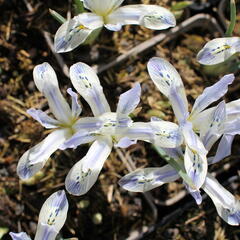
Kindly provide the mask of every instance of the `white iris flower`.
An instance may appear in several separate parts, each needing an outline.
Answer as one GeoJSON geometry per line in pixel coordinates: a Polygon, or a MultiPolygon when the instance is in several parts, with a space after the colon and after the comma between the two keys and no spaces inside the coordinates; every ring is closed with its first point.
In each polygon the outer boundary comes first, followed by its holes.
{"type": "Polygon", "coordinates": [[[138,83],[131,89],[120,96],[116,112],[111,112],[110,107],[104,95],[98,78],[95,72],[87,65],[83,63],[77,63],[70,68],[70,78],[75,88],[88,103],[93,111],[94,117],[82,118],[74,126],[76,133],[61,146],[61,149],[70,148],[75,148],[81,144],[93,142],[86,156],[74,165],[67,176],[65,183],[66,188],[68,192],[74,195],[81,195],[86,193],[93,185],[96,181],[105,161],[108,157],[114,145],[118,147],[127,147],[139,140],[151,142],[162,147],[174,148],[180,145],[183,139],[178,125],[170,122],[160,121],[153,119],[150,123],[133,122],[129,116],[137,106],[140,100],[141,89],[138,83]]]}
{"type": "MultiPolygon", "coordinates": [[[[64,191],[62,190],[52,194],[44,203],[40,211],[38,223],[37,230],[34,240],[54,240],[66,221],[68,209],[69,205],[64,191]]],[[[11,236],[13,240],[31,240],[31,238],[24,232],[19,233],[15,233],[11,232],[10,235],[11,236]]]]}
{"type": "Polygon", "coordinates": [[[55,73],[52,67],[48,63],[44,63],[37,66],[34,69],[33,75],[35,84],[40,92],[46,97],[48,101],[49,107],[51,111],[55,117],[55,119],[49,116],[44,112],[40,110],[33,109],[29,109],[27,112],[36,120],[43,126],[48,129],[53,129],[53,131],[40,143],[33,147],[23,154],[19,161],[17,168],[17,172],[21,179],[27,179],[31,177],[43,168],[46,162],[53,153],[69,138],[74,134],[74,126],[82,110],[82,109],[78,102],[77,95],[70,88],[68,91],[72,98],[72,109],[68,104],[62,95],[60,91],[57,78],[55,73]]]}
{"type": "Polygon", "coordinates": [[[197,57],[198,62],[204,65],[213,65],[221,63],[225,61],[233,55],[240,52],[240,38],[238,37],[225,37],[223,38],[217,38],[212,40],[208,42],[198,54],[197,57]]]}
{"type": "MultiPolygon", "coordinates": [[[[231,148],[233,139],[236,134],[240,134],[239,122],[240,120],[240,102],[238,100],[225,105],[223,101],[216,107],[203,111],[201,115],[203,115],[209,120],[204,124],[202,124],[201,132],[206,134],[201,134],[201,139],[206,149],[210,150],[214,143],[221,137],[222,137],[215,156],[208,157],[207,161],[209,165],[220,161],[231,154],[231,148]],[[231,119],[234,114],[235,120],[231,119]]],[[[126,190],[134,192],[145,192],[169,182],[175,181],[180,178],[178,172],[171,166],[169,164],[158,168],[146,168],[135,171],[123,177],[118,183],[126,190]]],[[[240,225],[240,201],[238,200],[219,183],[211,174],[207,173],[204,182],[201,187],[210,197],[215,205],[215,206],[220,217],[230,225],[240,225]]],[[[163,149],[166,153],[176,161],[184,170],[184,165],[185,157],[180,147],[173,149],[163,149]]],[[[188,191],[195,199],[197,204],[201,204],[202,200],[200,189],[192,189],[185,183],[184,183],[188,191]]],[[[201,116],[202,123],[205,123],[201,116]]]]}
{"type": "MultiPolygon", "coordinates": [[[[202,124],[207,126],[212,124],[216,127],[212,131],[214,132],[209,134],[209,136],[205,136],[209,141],[213,141],[212,136],[221,123],[224,119],[224,103],[219,108],[219,112],[216,117],[209,122],[205,119],[197,125],[196,122],[199,117],[205,108],[223,96],[228,91],[228,85],[232,83],[234,79],[234,75],[232,74],[226,75],[220,79],[217,83],[210,87],[206,88],[200,96],[196,100],[193,106],[191,113],[188,112],[188,104],[184,88],[181,77],[176,70],[170,63],[163,59],[154,57],[148,62],[148,71],[153,81],[157,87],[170,101],[173,109],[182,131],[186,146],[184,158],[184,163],[186,171],[196,188],[199,189],[203,184],[207,175],[207,170],[208,166],[206,157],[210,143],[205,146],[200,138],[196,133],[195,128],[202,128],[202,124]]],[[[207,133],[202,131],[201,135],[205,135],[207,133]]]]}
{"type": "Polygon", "coordinates": [[[162,7],[154,5],[145,5],[141,4],[135,5],[129,5],[120,7],[124,0],[82,0],[84,7],[90,11],[90,12],[81,13],[70,20],[65,22],[56,32],[54,44],[56,52],[66,52],[70,51],[74,49],[86,40],[89,35],[96,29],[102,28],[103,26],[112,31],[117,31],[121,30],[122,26],[128,24],[141,25],[147,28],[151,29],[160,30],[176,26],[176,21],[174,15],[168,10],[162,7]]]}

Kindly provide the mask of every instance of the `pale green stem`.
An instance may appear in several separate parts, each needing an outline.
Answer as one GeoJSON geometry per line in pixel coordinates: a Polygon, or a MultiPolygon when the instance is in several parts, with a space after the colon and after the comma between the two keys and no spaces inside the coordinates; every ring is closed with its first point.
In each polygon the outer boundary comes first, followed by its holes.
{"type": "Polygon", "coordinates": [[[183,160],[181,159],[176,160],[168,156],[161,147],[160,147],[153,145],[154,148],[160,156],[170,164],[178,173],[182,178],[192,189],[196,189],[196,188],[193,183],[189,176],[187,174],[185,170],[182,166],[183,166],[183,160]]]}
{"type": "Polygon", "coordinates": [[[60,24],[64,24],[62,23],[66,22],[66,19],[58,13],[55,11],[51,9],[49,9],[49,11],[53,18],[57,20],[60,24]]]}
{"type": "Polygon", "coordinates": [[[225,34],[227,38],[228,37],[231,37],[236,23],[236,7],[235,0],[230,0],[230,23],[227,30],[225,34]]]}

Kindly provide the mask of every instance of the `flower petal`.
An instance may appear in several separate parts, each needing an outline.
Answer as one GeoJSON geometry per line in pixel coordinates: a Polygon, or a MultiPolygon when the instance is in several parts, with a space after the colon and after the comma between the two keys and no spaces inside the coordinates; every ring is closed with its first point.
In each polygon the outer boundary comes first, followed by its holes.
{"type": "Polygon", "coordinates": [[[81,130],[83,131],[80,131],[75,134],[70,138],[63,143],[59,148],[59,149],[64,150],[68,148],[73,148],[75,149],[80,145],[92,142],[96,139],[96,135],[95,134],[85,130],[81,130]]]}
{"type": "Polygon", "coordinates": [[[60,191],[53,193],[44,203],[41,209],[39,216],[38,226],[36,235],[35,240],[50,239],[56,239],[54,238],[50,238],[49,235],[53,236],[57,234],[61,229],[66,221],[69,204],[64,190],[60,190],[60,191]]]}
{"type": "Polygon", "coordinates": [[[60,123],[60,122],[54,119],[49,116],[44,112],[40,110],[37,110],[33,108],[29,109],[28,108],[27,112],[29,115],[37,121],[44,127],[48,129],[54,128],[58,128],[60,123]]]}
{"type": "Polygon", "coordinates": [[[200,132],[201,138],[204,145],[207,150],[209,151],[215,142],[220,138],[224,131],[224,127],[226,119],[226,106],[224,101],[223,101],[219,103],[216,108],[212,115],[211,121],[207,131],[205,132],[200,132]]]}
{"type": "Polygon", "coordinates": [[[183,138],[181,132],[177,124],[165,121],[153,121],[149,123],[136,122],[131,125],[126,131],[125,133],[125,137],[127,137],[132,140],[139,140],[146,141],[161,147],[168,148],[173,148],[179,146],[183,142],[183,138]]]}
{"type": "Polygon", "coordinates": [[[74,127],[75,132],[82,131],[91,131],[91,132],[99,130],[103,125],[103,123],[101,119],[97,117],[82,117],[75,123],[73,127],[74,127]]]}
{"type": "Polygon", "coordinates": [[[234,135],[232,135],[224,134],[218,146],[217,151],[215,155],[216,156],[210,157],[208,159],[208,164],[213,164],[218,162],[227,157],[231,154],[231,150],[232,144],[234,137],[234,135]]]}
{"type": "Polygon", "coordinates": [[[239,225],[240,223],[240,202],[217,181],[214,177],[209,174],[208,174],[206,178],[206,180],[202,188],[209,196],[212,200],[215,205],[215,206],[220,217],[229,224],[232,225],[239,225]]]}
{"type": "Polygon", "coordinates": [[[31,240],[31,239],[25,232],[17,233],[9,232],[11,233],[9,233],[12,239],[15,240],[31,240]]]}
{"type": "Polygon", "coordinates": [[[177,119],[180,124],[184,123],[187,119],[189,115],[188,108],[188,107],[186,103],[179,93],[179,89],[173,86],[172,88],[171,86],[170,92],[169,99],[171,103],[173,110],[177,119]]]}
{"type": "Polygon", "coordinates": [[[110,30],[116,30],[112,27],[108,27],[114,25],[119,26],[117,29],[118,31],[121,25],[122,26],[128,24],[141,25],[147,28],[157,30],[161,30],[166,29],[170,27],[174,27],[176,25],[176,21],[174,16],[170,11],[165,8],[158,6],[154,5],[150,5],[139,4],[135,5],[129,5],[118,8],[106,17],[106,22],[105,26],[110,30]]]}
{"type": "Polygon", "coordinates": [[[97,116],[102,114],[106,112],[110,112],[110,108],[108,103],[103,92],[103,90],[99,80],[96,74],[91,67],[83,63],[80,62],[75,64],[70,68],[70,76],[72,83],[75,88],[83,98],[87,101],[90,106],[92,110],[94,115],[97,116]]]}
{"type": "Polygon", "coordinates": [[[133,88],[122,94],[120,96],[119,102],[117,107],[117,111],[118,115],[128,115],[132,112],[133,112],[135,108],[136,108],[140,101],[141,92],[141,88],[139,83],[137,83],[133,88]]]}
{"type": "Polygon", "coordinates": [[[218,82],[211,86],[204,89],[203,93],[197,98],[193,106],[193,107],[192,111],[190,115],[190,119],[194,119],[198,113],[199,113],[212,103],[216,101],[226,94],[226,93],[228,90],[228,85],[232,84],[232,81],[233,83],[235,77],[234,74],[230,74],[223,76],[218,82]]]}
{"type": "Polygon", "coordinates": [[[118,182],[120,186],[129,191],[134,192],[144,192],[149,191],[164,184],[165,183],[171,182],[177,180],[179,177],[178,173],[169,165],[165,165],[164,167],[158,168],[146,168],[137,170],[126,175],[118,182]]]}
{"type": "Polygon", "coordinates": [[[18,174],[21,179],[27,179],[31,177],[36,173],[42,169],[46,162],[49,158],[69,136],[69,134],[66,130],[60,129],[62,130],[56,130],[49,134],[43,141],[27,151],[23,155],[18,162],[17,171],[18,174]]]}
{"type": "Polygon", "coordinates": [[[75,92],[74,93],[70,87],[68,90],[67,88],[67,92],[72,98],[72,116],[73,118],[77,118],[81,113],[82,112],[82,108],[78,101],[78,96],[75,92]]]}
{"type": "MultiPolygon", "coordinates": [[[[67,52],[71,51],[77,47],[84,42],[91,33],[94,30],[83,25],[83,20],[85,19],[78,16],[75,16],[75,17],[63,23],[57,31],[55,35],[54,42],[54,47],[55,51],[59,53],[63,52],[67,52]]],[[[95,15],[93,18],[89,18],[95,21],[95,15]]],[[[85,23],[86,25],[86,20],[85,23]]]]}
{"type": "Polygon", "coordinates": [[[55,72],[51,66],[47,63],[46,62],[44,63],[36,66],[34,69],[33,73],[34,81],[36,85],[40,92],[42,92],[45,97],[47,98],[49,105],[50,108],[55,117],[60,121],[65,122],[63,123],[68,123],[71,118],[71,112],[70,108],[68,104],[60,92],[57,77],[55,72]]]}
{"type": "Polygon", "coordinates": [[[84,7],[99,15],[103,15],[105,16],[112,11],[120,6],[124,0],[104,0],[104,2],[97,0],[82,0],[84,4],[84,7]]]}
{"type": "Polygon", "coordinates": [[[123,148],[128,148],[128,147],[137,143],[137,140],[133,140],[127,137],[124,137],[120,139],[118,143],[113,146],[123,148]]]}
{"type": "Polygon", "coordinates": [[[179,96],[182,100],[186,110],[188,105],[186,96],[182,80],[180,76],[174,67],[167,61],[161,58],[155,57],[151,59],[150,60],[147,65],[149,74],[152,80],[160,91],[162,93],[167,97],[169,98],[171,88],[174,87],[177,89],[179,96]]]}
{"type": "Polygon", "coordinates": [[[199,206],[202,202],[202,198],[200,190],[196,190],[191,188],[188,184],[184,182],[184,184],[187,190],[191,195],[194,199],[199,206]]]}
{"type": "Polygon", "coordinates": [[[187,145],[186,148],[184,158],[184,164],[187,174],[191,179],[193,183],[197,190],[202,186],[205,180],[207,173],[208,165],[206,155],[195,151],[190,149],[187,145]]]}
{"type": "Polygon", "coordinates": [[[101,139],[97,140],[93,143],[85,157],[75,164],[68,174],[66,178],[65,183],[66,188],[69,193],[74,195],[79,196],[87,193],[97,180],[99,174],[102,168],[105,161],[108,157],[111,151],[112,147],[112,142],[108,139],[101,139]]]}
{"type": "Polygon", "coordinates": [[[202,64],[207,65],[212,65],[217,64],[223,62],[233,55],[238,52],[240,52],[240,38],[238,37],[226,37],[224,38],[217,38],[212,40],[208,42],[198,54],[197,56],[197,60],[202,64]]]}

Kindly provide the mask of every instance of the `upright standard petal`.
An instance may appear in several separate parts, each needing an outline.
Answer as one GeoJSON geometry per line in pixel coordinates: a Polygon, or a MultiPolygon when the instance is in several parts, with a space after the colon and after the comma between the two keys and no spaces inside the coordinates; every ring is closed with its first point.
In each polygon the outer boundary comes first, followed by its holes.
{"type": "Polygon", "coordinates": [[[78,101],[78,96],[75,92],[74,93],[70,87],[68,90],[67,88],[67,93],[71,96],[72,100],[72,116],[73,118],[77,118],[81,113],[82,112],[82,108],[78,101]]]}
{"type": "Polygon", "coordinates": [[[70,76],[72,83],[75,88],[83,98],[87,101],[91,108],[94,115],[98,116],[106,112],[110,112],[110,108],[108,103],[103,92],[103,89],[97,76],[93,69],[87,65],[83,63],[80,62],[75,64],[70,68],[70,76]]]}
{"type": "Polygon", "coordinates": [[[42,169],[48,159],[59,147],[70,136],[67,130],[62,129],[60,130],[56,130],[49,134],[43,141],[27,151],[23,155],[20,159],[18,163],[17,169],[17,173],[21,179],[27,179],[31,177],[36,173],[42,169]]]}
{"type": "Polygon", "coordinates": [[[9,232],[11,233],[9,233],[12,239],[15,240],[31,240],[31,239],[25,232],[17,233],[9,232]]]}
{"type": "Polygon", "coordinates": [[[186,146],[186,148],[184,158],[184,163],[185,169],[188,175],[191,179],[193,183],[197,190],[202,186],[205,180],[207,173],[208,165],[206,155],[195,151],[186,146]]]}
{"type": "Polygon", "coordinates": [[[172,107],[176,117],[177,118],[180,125],[187,121],[188,115],[189,117],[188,107],[184,101],[179,93],[179,89],[173,86],[172,88],[171,86],[170,92],[169,99],[171,103],[172,107]]]}
{"type": "Polygon", "coordinates": [[[68,124],[72,117],[71,114],[71,110],[68,104],[62,95],[60,91],[56,74],[52,67],[47,63],[45,61],[45,63],[38,65],[34,68],[33,75],[34,81],[36,85],[40,92],[42,92],[47,99],[51,110],[55,117],[60,121],[68,124]]]}
{"type": "Polygon", "coordinates": [[[112,11],[120,6],[124,0],[106,0],[102,1],[96,0],[82,0],[84,4],[84,7],[101,16],[105,16],[112,12],[112,11]]]}
{"type": "Polygon", "coordinates": [[[93,143],[85,157],[75,164],[70,171],[67,176],[65,181],[65,185],[68,192],[73,195],[79,196],[87,193],[97,180],[97,179],[105,161],[108,157],[111,151],[112,147],[112,143],[110,139],[104,138],[100,138],[93,143]]]}
{"type": "Polygon", "coordinates": [[[177,180],[179,177],[178,173],[169,165],[165,165],[164,167],[156,168],[146,168],[137,170],[126,175],[118,182],[120,186],[129,191],[134,192],[144,192],[149,191],[164,184],[165,183],[171,182],[177,180]]]}
{"type": "Polygon", "coordinates": [[[173,14],[168,10],[162,7],[154,5],[149,5],[139,4],[137,5],[129,5],[121,7],[117,9],[105,17],[105,26],[110,30],[120,30],[122,25],[132,24],[137,25],[141,25],[147,28],[157,30],[161,30],[166,29],[170,27],[174,27],[176,24],[176,20],[173,14]],[[113,26],[118,26],[117,28],[113,26]]]}
{"type": "Polygon", "coordinates": [[[54,238],[61,229],[66,221],[68,209],[69,205],[64,190],[60,190],[60,191],[53,193],[44,203],[41,209],[39,216],[37,231],[35,238],[35,240],[40,240],[44,239],[49,240],[54,239],[56,238],[54,238]]]}
{"type": "Polygon", "coordinates": [[[120,115],[128,115],[132,112],[133,112],[135,108],[136,108],[140,101],[141,92],[141,88],[139,83],[137,83],[133,88],[122,94],[120,96],[119,102],[117,108],[117,114],[120,115]]]}
{"type": "Polygon", "coordinates": [[[61,122],[58,121],[54,119],[49,116],[44,112],[40,110],[37,110],[33,108],[29,109],[28,108],[27,112],[30,116],[40,123],[42,126],[48,129],[54,128],[58,128],[61,123],[61,122]]]}
{"type": "Polygon", "coordinates": [[[64,52],[68,52],[74,49],[84,42],[93,31],[94,29],[99,28],[103,26],[103,22],[101,17],[96,15],[92,13],[85,13],[78,15],[62,24],[55,34],[54,43],[54,47],[55,51],[59,53],[64,52]]]}
{"type": "Polygon", "coordinates": [[[203,93],[197,98],[193,106],[193,107],[192,111],[190,115],[190,119],[194,119],[198,113],[199,113],[212,103],[216,101],[226,94],[226,93],[228,90],[228,85],[232,84],[232,81],[233,83],[235,77],[234,74],[230,74],[223,76],[218,82],[211,86],[204,89],[203,93]]]}
{"type": "Polygon", "coordinates": [[[238,52],[240,52],[240,38],[238,37],[226,37],[224,38],[217,38],[212,40],[208,42],[198,54],[197,56],[197,60],[202,64],[207,65],[212,65],[217,64],[223,62],[233,55],[238,52]]]}
{"type": "Polygon", "coordinates": [[[231,150],[232,144],[234,137],[234,135],[232,135],[224,134],[220,141],[219,145],[218,146],[217,151],[215,155],[216,156],[210,157],[208,159],[208,164],[213,164],[218,162],[227,157],[231,154],[231,150]]]}
{"type": "Polygon", "coordinates": [[[214,177],[209,174],[208,174],[206,178],[206,180],[203,186],[202,185],[203,190],[207,193],[212,200],[215,206],[220,217],[229,224],[232,225],[236,225],[236,226],[240,224],[240,202],[217,181],[214,177]]]}
{"type": "Polygon", "coordinates": [[[215,142],[220,138],[224,131],[224,127],[226,119],[226,106],[224,100],[217,105],[217,106],[215,110],[212,114],[212,117],[210,123],[206,132],[201,131],[200,134],[203,144],[208,151],[209,151],[215,142]]]}
{"type": "Polygon", "coordinates": [[[178,92],[179,98],[181,98],[183,102],[184,108],[185,109],[187,109],[188,104],[183,84],[182,80],[180,76],[174,67],[167,61],[161,58],[155,57],[149,60],[148,65],[147,64],[149,74],[152,80],[160,91],[162,93],[167,97],[169,98],[170,92],[170,90],[173,86],[178,92]]]}

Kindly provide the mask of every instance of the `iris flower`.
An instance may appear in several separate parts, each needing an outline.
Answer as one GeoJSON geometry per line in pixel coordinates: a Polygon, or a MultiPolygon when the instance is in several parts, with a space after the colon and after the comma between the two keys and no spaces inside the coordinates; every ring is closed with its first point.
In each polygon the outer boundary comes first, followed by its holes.
{"type": "Polygon", "coordinates": [[[120,96],[116,112],[111,112],[110,107],[101,88],[100,82],[95,72],[87,65],[83,63],[76,63],[70,69],[70,77],[73,85],[78,92],[88,103],[92,110],[94,117],[82,118],[77,122],[75,128],[79,130],[69,139],[62,144],[61,149],[70,148],[75,148],[81,144],[93,142],[86,156],[74,165],[67,176],[65,183],[66,188],[68,192],[74,195],[81,195],[86,193],[93,185],[96,181],[105,161],[111,152],[113,145],[120,147],[127,147],[139,140],[151,142],[163,147],[173,148],[179,146],[182,142],[182,137],[178,125],[170,122],[160,121],[154,119],[148,123],[134,123],[128,115],[133,112],[140,100],[141,89],[138,83],[131,89],[120,96]]]}
{"type": "MultiPolygon", "coordinates": [[[[69,205],[64,191],[62,190],[52,194],[44,203],[40,211],[38,223],[37,230],[34,240],[54,240],[66,221],[68,209],[69,205]]],[[[24,232],[19,233],[15,233],[11,232],[10,234],[13,240],[31,240],[31,238],[24,232]]]]}
{"type": "MultiPolygon", "coordinates": [[[[197,120],[205,108],[223,96],[228,91],[228,85],[232,83],[234,79],[234,75],[232,74],[226,75],[220,79],[217,83],[210,87],[206,88],[203,92],[195,101],[191,113],[188,112],[188,104],[183,84],[180,76],[174,67],[170,63],[163,59],[154,57],[148,62],[148,70],[152,80],[160,91],[169,99],[183,134],[186,147],[184,157],[184,165],[187,173],[196,188],[199,189],[204,184],[207,173],[208,164],[207,163],[207,159],[208,145],[205,146],[197,133],[196,128],[201,128],[201,124],[208,126],[214,123],[205,118],[202,122],[198,122],[197,120]],[[199,125],[195,125],[197,121],[199,125]]],[[[222,119],[215,118],[214,124],[218,124],[222,119]]],[[[223,111],[222,109],[218,111],[223,111]]]]}
{"type": "Polygon", "coordinates": [[[40,92],[47,98],[50,110],[55,117],[55,119],[49,116],[44,112],[40,110],[33,109],[29,109],[27,112],[44,127],[48,129],[53,129],[53,131],[41,142],[27,151],[23,155],[20,159],[17,168],[17,172],[21,179],[27,179],[31,177],[36,173],[41,170],[50,156],[69,138],[73,135],[75,131],[74,127],[80,114],[82,109],[78,102],[77,98],[77,94],[70,89],[69,88],[67,92],[71,95],[72,101],[72,109],[68,104],[62,95],[59,89],[58,81],[55,73],[52,67],[48,63],[44,63],[39,65],[34,68],[33,75],[35,84],[40,92]]]}
{"type": "Polygon", "coordinates": [[[221,63],[225,61],[233,55],[240,52],[240,38],[238,37],[226,37],[222,38],[217,38],[212,40],[208,42],[198,54],[197,57],[198,62],[199,62],[204,65],[212,65],[221,63]]]}
{"type": "MultiPolygon", "coordinates": [[[[214,143],[220,138],[221,139],[215,156],[209,157],[207,158],[208,164],[216,163],[220,161],[231,154],[231,147],[233,139],[236,134],[240,134],[240,102],[239,100],[226,104],[224,101],[220,103],[215,107],[206,110],[201,113],[201,126],[196,121],[196,126],[200,126],[201,138],[200,138],[206,149],[210,150],[214,143]]],[[[180,178],[178,170],[168,164],[158,168],[146,168],[135,171],[123,177],[118,183],[125,189],[134,192],[145,192],[169,182],[175,181],[180,178]]],[[[207,172],[204,182],[201,187],[212,200],[220,217],[230,225],[240,225],[240,201],[238,200],[218,182],[216,178],[207,172]]],[[[181,148],[180,147],[173,149],[162,149],[171,157],[184,169],[184,155],[181,148]]],[[[191,188],[187,183],[184,183],[188,191],[195,199],[197,204],[201,204],[202,198],[200,190],[191,188]]]]}
{"type": "Polygon", "coordinates": [[[144,4],[130,5],[120,7],[124,0],[82,0],[84,7],[91,12],[85,12],[78,15],[62,24],[56,33],[55,38],[54,44],[56,52],[67,52],[73,50],[86,40],[91,33],[95,30],[104,27],[112,31],[117,31],[121,30],[122,26],[128,24],[141,25],[147,28],[151,29],[160,30],[176,26],[176,21],[174,15],[168,10],[162,7],[154,5],[142,5],[144,4]]]}

